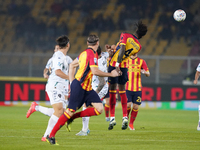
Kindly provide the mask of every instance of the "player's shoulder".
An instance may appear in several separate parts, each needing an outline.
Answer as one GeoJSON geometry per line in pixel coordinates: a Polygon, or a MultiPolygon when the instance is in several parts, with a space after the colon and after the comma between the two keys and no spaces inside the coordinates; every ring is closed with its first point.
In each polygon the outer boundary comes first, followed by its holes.
{"type": "Polygon", "coordinates": [[[102,62],[107,62],[107,58],[104,56],[100,56],[102,57],[98,59],[98,62],[104,63],[102,62]]]}
{"type": "Polygon", "coordinates": [[[199,63],[196,69],[196,70],[200,70],[200,63],[199,63]]]}
{"type": "Polygon", "coordinates": [[[96,52],[91,48],[87,48],[85,51],[88,53],[92,54],[96,54],[96,52]]]}
{"type": "Polygon", "coordinates": [[[102,51],[101,56],[106,58],[109,57],[109,53],[107,52],[103,52],[102,51]]]}
{"type": "Polygon", "coordinates": [[[66,59],[70,61],[72,61],[72,58],[70,56],[66,55],[66,59]]]}
{"type": "Polygon", "coordinates": [[[54,57],[63,57],[65,55],[60,51],[58,51],[54,53],[54,57]]]}
{"type": "Polygon", "coordinates": [[[53,58],[53,55],[52,57],[48,59],[48,62],[51,62],[53,58]]]}
{"type": "Polygon", "coordinates": [[[94,51],[90,48],[85,49],[84,51],[82,51],[80,55],[86,54],[91,55],[89,54],[94,54],[94,51]]]}
{"type": "Polygon", "coordinates": [[[140,60],[143,64],[147,64],[145,60],[139,57],[137,57],[139,62],[140,60]]]}
{"type": "Polygon", "coordinates": [[[123,32],[122,31],[121,36],[124,36],[133,37],[133,34],[127,32],[123,32]]]}
{"type": "Polygon", "coordinates": [[[139,57],[136,58],[140,61],[145,61],[145,60],[139,57]]]}

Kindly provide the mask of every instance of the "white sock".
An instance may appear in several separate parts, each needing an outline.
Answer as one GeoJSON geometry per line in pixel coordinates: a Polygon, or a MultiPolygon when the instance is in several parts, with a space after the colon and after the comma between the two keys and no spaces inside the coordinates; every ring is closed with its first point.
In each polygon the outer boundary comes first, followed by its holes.
{"type": "Polygon", "coordinates": [[[200,121],[200,104],[198,108],[199,114],[199,123],[200,121]]]}
{"type": "Polygon", "coordinates": [[[43,137],[45,137],[50,134],[53,128],[57,122],[59,118],[57,116],[53,115],[52,115],[49,120],[48,123],[48,124],[47,128],[43,137]]]}
{"type": "MultiPolygon", "coordinates": [[[[83,123],[82,131],[87,132],[87,131],[89,128],[89,121],[90,117],[82,117],[82,125],[83,123]]],[[[87,107],[83,107],[83,110],[87,109],[85,108],[87,107]]]]}
{"type": "Polygon", "coordinates": [[[40,112],[48,116],[52,116],[53,112],[54,114],[54,109],[52,108],[45,107],[38,105],[35,107],[35,110],[40,112]]]}
{"type": "Polygon", "coordinates": [[[110,117],[110,121],[113,119],[115,119],[115,117],[110,117]]]}

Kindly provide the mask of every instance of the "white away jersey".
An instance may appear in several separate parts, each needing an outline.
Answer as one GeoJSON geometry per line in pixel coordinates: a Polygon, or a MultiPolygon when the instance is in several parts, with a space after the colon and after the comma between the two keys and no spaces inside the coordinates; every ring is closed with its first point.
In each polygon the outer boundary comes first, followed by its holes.
{"type": "Polygon", "coordinates": [[[60,77],[55,74],[55,71],[59,69],[65,73],[66,73],[66,71],[68,68],[68,64],[66,58],[66,56],[60,51],[58,51],[54,53],[51,59],[52,60],[51,63],[50,68],[51,66],[51,73],[49,77],[48,82],[63,82],[66,80],[60,77]]]}
{"type": "Polygon", "coordinates": [[[106,57],[106,59],[109,57],[109,53],[107,52],[102,52],[101,55],[102,56],[106,57]]]}
{"type": "Polygon", "coordinates": [[[52,64],[52,56],[48,61],[46,65],[46,67],[48,70],[51,66],[52,64]]]}
{"type": "MultiPolygon", "coordinates": [[[[66,55],[66,62],[68,65],[68,66],[65,71],[65,72],[68,76],[69,68],[69,64],[73,61],[70,56],[66,55]]],[[[52,56],[48,61],[46,65],[47,70],[48,69],[51,68],[52,64],[52,56]]]]}
{"type": "MultiPolygon", "coordinates": [[[[100,56],[102,57],[98,59],[98,66],[99,70],[104,71],[102,72],[107,72],[107,57],[105,56],[100,56]]],[[[102,89],[98,94],[101,100],[101,98],[102,98],[107,94],[108,90],[108,82],[107,84],[108,77],[104,77],[106,83],[102,89]]],[[[95,91],[97,88],[99,83],[98,76],[94,75],[93,74],[92,83],[92,87],[95,91]]]]}
{"type": "Polygon", "coordinates": [[[68,64],[64,73],[68,75],[69,71],[69,64],[73,61],[70,56],[66,55],[66,63],[68,64]]]}
{"type": "Polygon", "coordinates": [[[200,63],[199,63],[196,69],[199,73],[200,71],[200,63]]]}

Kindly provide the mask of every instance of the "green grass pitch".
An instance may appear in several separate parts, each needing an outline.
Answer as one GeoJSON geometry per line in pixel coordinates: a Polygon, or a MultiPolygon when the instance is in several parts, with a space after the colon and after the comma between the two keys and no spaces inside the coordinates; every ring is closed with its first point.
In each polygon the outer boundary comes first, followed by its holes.
{"type": "Polygon", "coordinates": [[[29,107],[21,106],[23,107],[16,106],[14,107],[0,107],[0,150],[66,150],[68,149],[72,150],[76,149],[83,150],[112,150],[147,150],[145,149],[154,150],[196,150],[200,149],[200,132],[196,129],[198,121],[198,111],[169,110],[143,109],[139,110],[138,116],[135,122],[135,131],[125,130],[121,130],[122,116],[122,112],[120,108],[116,108],[116,118],[117,124],[112,131],[108,131],[108,122],[105,121],[105,115],[104,113],[99,116],[91,117],[89,126],[91,131],[91,133],[87,136],[82,137],[74,135],[82,129],[81,119],[77,119],[72,123],[72,132],[67,132],[64,127],[56,134],[56,139],[60,145],[59,146],[51,145],[45,142],[40,141],[42,136],[45,131],[49,117],[37,112],[33,113],[27,120],[26,113],[29,107]]]}

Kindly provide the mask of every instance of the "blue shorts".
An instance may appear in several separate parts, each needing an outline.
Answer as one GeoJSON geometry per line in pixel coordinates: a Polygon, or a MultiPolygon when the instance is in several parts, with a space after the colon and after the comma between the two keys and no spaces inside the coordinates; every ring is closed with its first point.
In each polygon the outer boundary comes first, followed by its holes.
{"type": "MultiPolygon", "coordinates": [[[[108,80],[109,83],[112,84],[119,83],[117,84],[125,85],[128,80],[128,74],[127,73],[128,69],[126,68],[120,68],[121,72],[122,70],[122,75],[117,77],[109,77],[108,80]]],[[[109,66],[108,69],[109,74],[112,70],[117,69],[115,67],[109,66]]]]}
{"type": "Polygon", "coordinates": [[[141,100],[142,92],[141,91],[137,91],[135,92],[126,90],[126,95],[129,103],[130,102],[131,102],[138,105],[141,105],[141,100]]]}
{"type": "Polygon", "coordinates": [[[71,109],[73,109],[75,111],[79,109],[85,102],[86,106],[87,108],[92,102],[95,103],[102,103],[98,95],[94,90],[88,91],[84,90],[81,85],[79,81],[75,79],[74,79],[71,84],[71,92],[69,100],[68,108],[71,109]]]}

